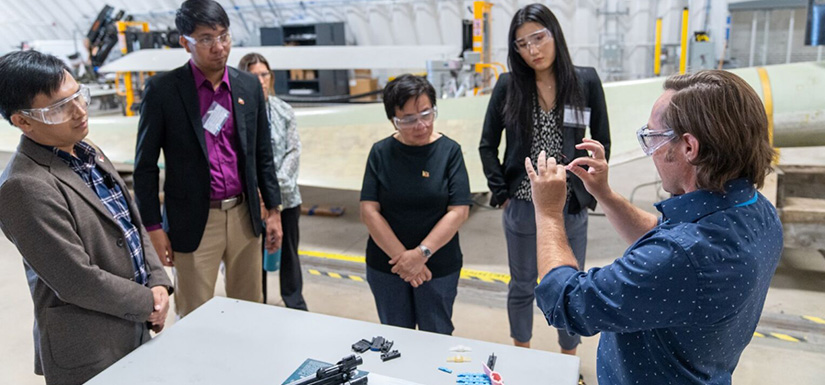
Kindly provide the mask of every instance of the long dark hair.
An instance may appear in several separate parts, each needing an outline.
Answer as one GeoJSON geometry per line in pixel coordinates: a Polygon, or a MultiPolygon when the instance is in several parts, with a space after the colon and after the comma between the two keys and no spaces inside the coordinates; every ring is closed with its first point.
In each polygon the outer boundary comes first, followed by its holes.
{"type": "Polygon", "coordinates": [[[556,16],[543,4],[535,3],[525,6],[517,11],[512,19],[509,31],[508,62],[511,74],[509,80],[504,112],[505,124],[516,129],[517,137],[528,150],[530,148],[533,127],[532,116],[533,103],[537,95],[536,79],[535,72],[523,59],[515,46],[516,32],[522,25],[528,22],[534,22],[542,25],[550,31],[555,42],[555,59],[551,68],[556,77],[556,105],[562,108],[566,105],[580,107],[584,105],[583,97],[562,30],[556,16]]]}

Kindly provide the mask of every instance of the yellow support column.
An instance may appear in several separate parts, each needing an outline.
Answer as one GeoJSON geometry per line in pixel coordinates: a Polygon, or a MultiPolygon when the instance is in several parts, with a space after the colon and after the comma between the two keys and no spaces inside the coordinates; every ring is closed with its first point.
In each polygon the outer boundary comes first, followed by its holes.
{"type": "MultiPolygon", "coordinates": [[[[490,41],[489,37],[490,19],[490,11],[493,4],[485,1],[474,1],[473,6],[473,12],[474,16],[473,25],[473,52],[480,52],[481,63],[490,63],[490,41]]],[[[475,66],[475,71],[481,75],[482,79],[486,79],[488,72],[487,67],[481,66],[475,66]]],[[[478,94],[480,87],[474,87],[474,95],[478,94]]]]}
{"type": "Polygon", "coordinates": [[[130,117],[135,115],[132,109],[132,105],[134,104],[134,94],[132,78],[132,72],[125,72],[124,75],[125,97],[125,115],[130,117]]]}
{"type": "Polygon", "coordinates": [[[654,74],[658,77],[661,73],[661,46],[662,24],[662,18],[656,18],[655,36],[654,57],[654,74]]]}
{"type": "Polygon", "coordinates": [[[681,43],[680,66],[680,74],[685,74],[687,65],[688,35],[689,9],[686,6],[683,10],[682,23],[681,43]]]}
{"type": "MultiPolygon", "coordinates": [[[[144,32],[149,32],[149,26],[148,22],[118,21],[116,25],[118,33],[118,39],[122,54],[126,55],[129,51],[126,40],[125,33],[129,27],[139,27],[144,32]]],[[[131,72],[122,73],[124,77],[125,99],[125,116],[134,116],[134,111],[132,110],[132,106],[135,102],[135,96],[133,78],[131,72]]],[[[142,84],[143,78],[143,73],[140,73],[139,76],[142,84]]],[[[120,73],[116,75],[119,77],[120,73]]]]}

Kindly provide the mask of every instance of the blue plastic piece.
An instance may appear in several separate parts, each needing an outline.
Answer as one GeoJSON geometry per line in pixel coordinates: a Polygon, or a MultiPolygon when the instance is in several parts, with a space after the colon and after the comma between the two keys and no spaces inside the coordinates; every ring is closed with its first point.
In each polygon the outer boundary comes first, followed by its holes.
{"type": "Polygon", "coordinates": [[[440,367],[437,369],[443,372],[448,373],[450,374],[454,372],[450,369],[444,367],[440,367]]]}
{"type": "Polygon", "coordinates": [[[483,373],[462,373],[458,375],[456,383],[458,385],[491,385],[491,381],[487,375],[483,373]]]}

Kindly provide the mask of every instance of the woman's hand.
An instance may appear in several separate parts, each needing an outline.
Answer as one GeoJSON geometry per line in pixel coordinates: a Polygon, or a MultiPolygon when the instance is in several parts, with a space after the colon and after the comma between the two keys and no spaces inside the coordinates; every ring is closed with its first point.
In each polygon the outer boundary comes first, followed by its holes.
{"type": "Polygon", "coordinates": [[[425,265],[427,260],[423,255],[420,250],[416,249],[408,250],[393,258],[388,262],[393,266],[392,272],[398,275],[407,282],[411,282],[413,279],[417,278],[426,267],[425,265]]]}
{"type": "Polygon", "coordinates": [[[422,285],[423,283],[432,279],[432,274],[430,270],[425,265],[421,273],[410,280],[409,282],[414,289],[422,285]]]}

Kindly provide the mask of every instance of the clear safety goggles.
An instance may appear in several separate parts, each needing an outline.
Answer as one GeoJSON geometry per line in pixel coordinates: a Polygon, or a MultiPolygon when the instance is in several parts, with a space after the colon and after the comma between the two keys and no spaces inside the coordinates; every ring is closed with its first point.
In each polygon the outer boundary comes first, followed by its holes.
{"type": "Polygon", "coordinates": [[[228,46],[231,41],[231,35],[228,31],[216,37],[208,36],[204,36],[197,39],[187,35],[183,35],[184,38],[191,43],[204,48],[209,48],[213,47],[217,42],[224,46],[228,46]]]}
{"type": "Polygon", "coordinates": [[[89,88],[81,85],[79,90],[72,95],[44,108],[28,109],[20,110],[20,113],[30,118],[49,125],[55,125],[64,123],[71,120],[78,108],[85,112],[87,110],[91,97],[89,88]]]}
{"type": "Polygon", "coordinates": [[[524,52],[528,52],[530,46],[537,48],[541,47],[548,42],[553,38],[552,34],[549,30],[545,28],[530,34],[514,41],[515,46],[519,51],[524,52]]]}
{"type": "Polygon", "coordinates": [[[406,116],[401,118],[395,117],[394,116],[392,120],[396,128],[400,129],[408,129],[415,128],[419,122],[423,123],[424,125],[428,125],[432,124],[437,116],[437,108],[435,107],[430,108],[420,113],[406,116]]]}
{"type": "Polygon", "coordinates": [[[677,137],[673,129],[655,131],[649,129],[647,124],[637,130],[636,134],[642,149],[646,155],[650,156],[657,150],[677,137]]]}

